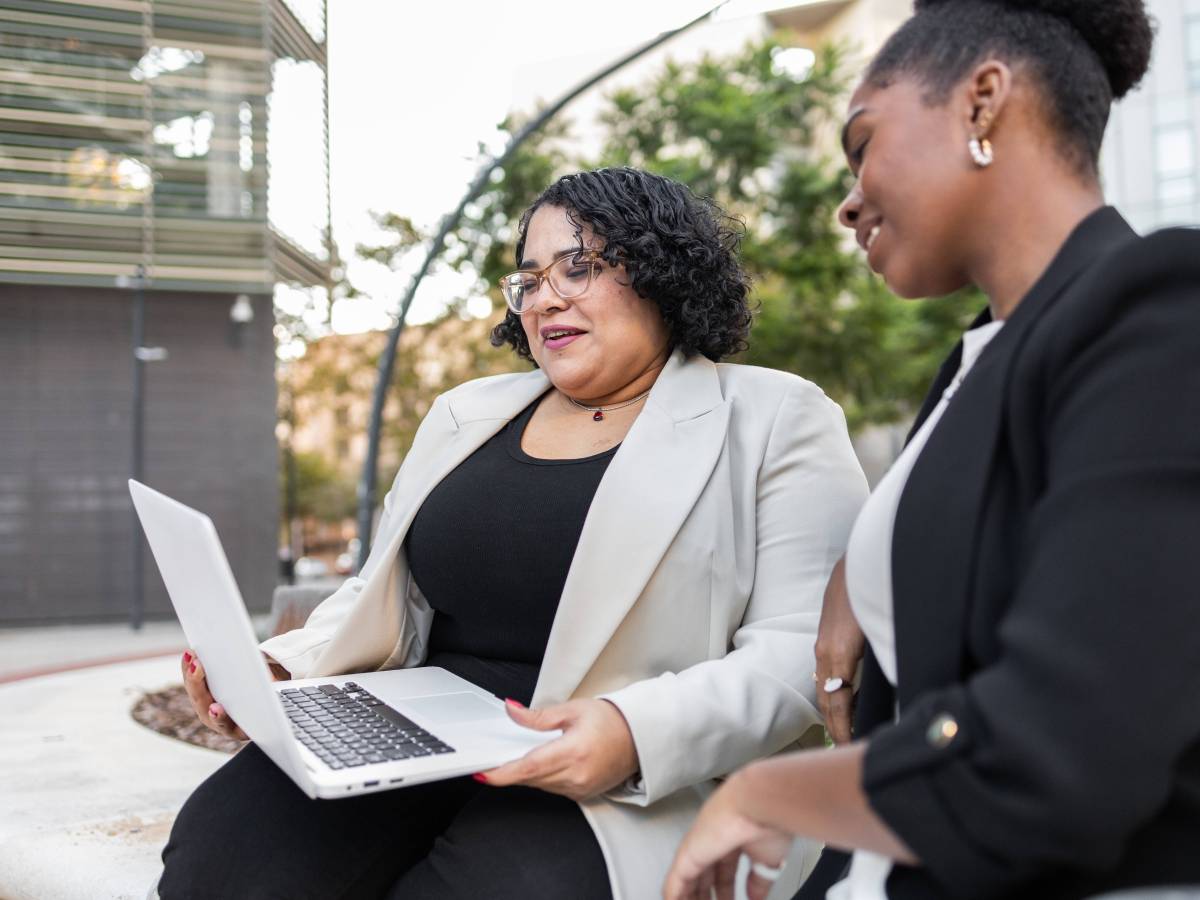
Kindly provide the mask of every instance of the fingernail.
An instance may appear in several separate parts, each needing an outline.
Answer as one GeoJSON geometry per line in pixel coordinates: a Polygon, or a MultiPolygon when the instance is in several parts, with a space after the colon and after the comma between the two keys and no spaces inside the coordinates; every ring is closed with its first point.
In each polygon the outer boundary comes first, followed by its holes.
{"type": "Polygon", "coordinates": [[[483,783],[488,783],[487,777],[482,773],[474,773],[471,777],[478,782],[483,783]]]}
{"type": "Polygon", "coordinates": [[[196,670],[196,662],[192,661],[189,666],[189,673],[194,674],[196,670]]]}
{"type": "Polygon", "coordinates": [[[215,718],[219,718],[222,711],[219,705],[214,703],[210,705],[209,710],[208,710],[211,717],[215,718]]]}
{"type": "Polygon", "coordinates": [[[505,702],[508,704],[517,708],[524,709],[526,708],[524,704],[514,699],[510,698],[506,698],[505,702]]]}
{"type": "Polygon", "coordinates": [[[189,663],[192,661],[192,654],[189,652],[184,652],[183,656],[184,662],[189,663]]]}

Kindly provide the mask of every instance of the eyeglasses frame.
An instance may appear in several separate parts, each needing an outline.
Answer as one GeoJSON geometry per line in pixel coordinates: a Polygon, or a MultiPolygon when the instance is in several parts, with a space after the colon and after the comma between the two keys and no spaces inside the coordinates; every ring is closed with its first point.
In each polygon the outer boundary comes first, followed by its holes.
{"type": "Polygon", "coordinates": [[[517,270],[503,276],[497,281],[509,310],[518,316],[529,309],[519,310],[514,308],[508,292],[506,282],[515,276],[533,276],[538,281],[531,294],[541,289],[543,282],[547,283],[556,296],[563,300],[574,300],[584,295],[590,288],[603,261],[601,251],[594,249],[583,249],[561,254],[544,267],[536,270],[517,270]],[[549,271],[565,259],[576,259],[588,265],[588,282],[580,292],[571,296],[564,296],[554,285],[548,276],[549,271]]]}

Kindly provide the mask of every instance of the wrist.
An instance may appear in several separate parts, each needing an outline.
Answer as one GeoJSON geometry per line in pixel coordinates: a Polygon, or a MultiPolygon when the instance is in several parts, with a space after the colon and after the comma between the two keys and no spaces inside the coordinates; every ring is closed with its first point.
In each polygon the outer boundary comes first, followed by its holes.
{"type": "Polygon", "coordinates": [[[637,776],[640,772],[640,760],[631,728],[619,706],[608,698],[600,698],[602,702],[615,712],[614,722],[620,722],[614,727],[620,735],[624,750],[623,759],[624,780],[637,776]]]}
{"type": "Polygon", "coordinates": [[[732,811],[741,817],[756,824],[765,824],[762,814],[761,794],[765,790],[769,793],[778,789],[764,763],[769,760],[759,760],[742,767],[726,779],[725,786],[728,792],[732,811]]]}

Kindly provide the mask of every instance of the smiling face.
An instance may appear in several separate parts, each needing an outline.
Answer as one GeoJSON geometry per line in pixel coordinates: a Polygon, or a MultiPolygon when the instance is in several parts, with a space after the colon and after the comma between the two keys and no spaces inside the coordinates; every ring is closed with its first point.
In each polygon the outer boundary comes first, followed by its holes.
{"type": "Polygon", "coordinates": [[[984,180],[974,167],[966,147],[972,135],[970,112],[954,99],[934,106],[926,102],[922,85],[910,78],[899,78],[885,86],[861,85],[851,99],[843,143],[856,183],[838,211],[841,223],[855,232],[859,245],[867,252],[869,264],[899,296],[912,298],[944,295],[968,284],[977,216],[984,180]]]}
{"type": "MultiPolygon", "coordinates": [[[[669,354],[669,330],[656,303],[636,295],[622,267],[613,267],[600,260],[589,289],[576,299],[562,300],[544,280],[520,318],[534,360],[557,389],[571,398],[597,406],[620,401],[647,389],[669,354]]],[[[538,270],[564,255],[576,253],[581,247],[599,249],[602,245],[585,225],[580,232],[563,208],[543,205],[530,217],[520,268],[538,270]]]]}

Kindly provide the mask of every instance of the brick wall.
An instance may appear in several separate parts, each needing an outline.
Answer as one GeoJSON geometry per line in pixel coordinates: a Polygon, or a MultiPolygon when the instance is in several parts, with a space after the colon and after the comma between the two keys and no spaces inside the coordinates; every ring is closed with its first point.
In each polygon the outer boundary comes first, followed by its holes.
{"type": "MultiPolygon", "coordinates": [[[[131,292],[113,289],[0,285],[0,625],[125,619],[130,611],[132,514],[126,483],[130,473],[132,436],[131,292]]],[[[212,516],[249,608],[266,611],[276,579],[275,547],[278,510],[274,367],[270,297],[254,296],[255,320],[236,331],[229,318],[231,295],[146,291],[146,345],[167,347],[170,359],[145,365],[145,481],[212,516]]],[[[170,606],[152,557],[146,550],[145,607],[148,618],[171,616],[170,606]]]]}

